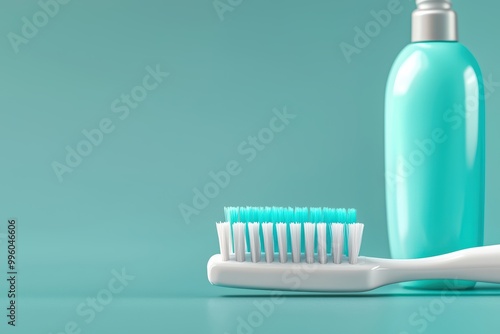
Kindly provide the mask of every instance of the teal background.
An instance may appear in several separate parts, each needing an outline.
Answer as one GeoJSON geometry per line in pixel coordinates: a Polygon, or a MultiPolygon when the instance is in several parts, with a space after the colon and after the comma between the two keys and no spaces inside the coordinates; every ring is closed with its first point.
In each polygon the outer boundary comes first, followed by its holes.
{"type": "MultiPolygon", "coordinates": [[[[348,63],[340,50],[340,42],[353,43],[356,26],[363,27],[373,19],[369,11],[385,9],[390,1],[335,1],[261,0],[243,1],[220,20],[210,0],[124,1],[71,0],[15,54],[7,36],[10,32],[21,33],[23,15],[31,18],[40,8],[36,1],[2,2],[0,9],[1,50],[0,55],[1,201],[0,232],[5,233],[8,217],[19,219],[19,271],[18,328],[8,328],[2,320],[0,329],[25,333],[59,333],[70,320],[78,322],[82,333],[139,333],[148,331],[218,333],[235,333],[238,319],[256,311],[253,302],[269,298],[267,292],[231,290],[210,286],[206,278],[206,261],[218,249],[214,222],[223,218],[223,205],[268,205],[357,207],[360,221],[366,223],[362,254],[373,256],[389,256],[385,214],[383,148],[383,111],[385,86],[390,67],[400,50],[409,42],[412,1],[401,0],[402,11],[348,63]],[[64,161],[67,145],[74,147],[84,138],[81,131],[95,128],[103,118],[111,119],[116,128],[60,183],[50,164],[64,161]],[[239,161],[242,171],[186,225],[178,205],[192,203],[194,188],[202,189],[210,180],[209,171],[221,171],[230,160],[239,161]],[[157,66],[171,74],[123,121],[110,109],[113,101],[143,82],[147,66],[157,66]],[[88,324],[75,311],[78,305],[107,287],[113,269],[124,269],[136,278],[88,324]],[[274,109],[286,106],[296,117],[249,163],[238,151],[238,146],[270,124],[274,109]]],[[[319,298],[301,295],[288,297],[254,332],[339,332],[418,333],[421,327],[409,324],[409,316],[421,308],[439,304],[440,293],[413,292],[390,287],[363,295],[319,298]]],[[[459,14],[461,41],[476,55],[485,77],[500,82],[498,4],[491,1],[469,2],[457,0],[454,5],[459,14]]],[[[498,288],[483,286],[479,290],[460,295],[426,326],[425,333],[493,332],[498,323],[498,288]]],[[[485,244],[500,243],[500,226],[494,205],[500,197],[500,132],[495,130],[499,121],[499,86],[486,101],[487,126],[485,244]]],[[[2,310],[7,303],[5,284],[0,284],[2,310]]],[[[5,267],[5,242],[1,241],[0,264],[5,267]]],[[[0,282],[5,282],[5,270],[0,271],[0,282]]]]}

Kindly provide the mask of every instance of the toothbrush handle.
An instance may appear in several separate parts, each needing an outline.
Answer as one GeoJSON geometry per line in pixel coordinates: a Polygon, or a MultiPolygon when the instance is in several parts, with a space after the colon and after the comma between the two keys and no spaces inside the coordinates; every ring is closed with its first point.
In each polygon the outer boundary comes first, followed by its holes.
{"type": "Polygon", "coordinates": [[[380,272],[386,281],[392,283],[415,280],[426,279],[454,279],[496,283],[500,283],[500,245],[493,245],[466,249],[442,255],[427,258],[404,260],[387,260],[382,263],[380,267],[380,272]]]}

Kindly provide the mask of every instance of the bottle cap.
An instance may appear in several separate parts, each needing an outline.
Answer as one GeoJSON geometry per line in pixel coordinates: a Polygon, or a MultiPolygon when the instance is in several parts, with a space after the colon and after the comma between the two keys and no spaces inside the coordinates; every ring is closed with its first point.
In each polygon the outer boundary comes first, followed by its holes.
{"type": "Polygon", "coordinates": [[[451,0],[416,0],[417,8],[412,14],[412,42],[431,41],[458,41],[457,20],[456,12],[452,8],[451,0]]]}

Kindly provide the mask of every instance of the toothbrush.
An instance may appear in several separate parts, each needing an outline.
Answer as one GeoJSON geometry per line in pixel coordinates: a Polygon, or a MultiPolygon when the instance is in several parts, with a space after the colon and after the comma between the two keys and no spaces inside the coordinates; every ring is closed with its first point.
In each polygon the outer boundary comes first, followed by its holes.
{"type": "Polygon", "coordinates": [[[248,223],[236,222],[232,224],[232,231],[230,222],[217,223],[220,253],[212,256],[207,265],[208,280],[215,285],[240,288],[322,292],[354,292],[367,291],[386,285],[401,282],[428,279],[453,279],[500,283],[500,245],[478,247],[466,249],[442,255],[425,258],[400,260],[358,256],[361,244],[364,225],[359,223],[346,224],[342,223],[248,223]],[[326,248],[327,229],[331,239],[331,249],[326,248]],[[278,253],[274,251],[274,236],[278,241],[278,253]],[[347,256],[343,254],[345,236],[347,240],[347,256]],[[245,252],[245,244],[249,244],[250,252],[245,252]],[[305,233],[303,238],[300,232],[303,227],[305,233]],[[262,257],[261,244],[265,250],[262,257]],[[248,238],[246,238],[246,227],[248,227],[248,238]],[[291,254],[287,249],[291,243],[291,254]],[[305,251],[301,250],[303,244],[305,251]]]}

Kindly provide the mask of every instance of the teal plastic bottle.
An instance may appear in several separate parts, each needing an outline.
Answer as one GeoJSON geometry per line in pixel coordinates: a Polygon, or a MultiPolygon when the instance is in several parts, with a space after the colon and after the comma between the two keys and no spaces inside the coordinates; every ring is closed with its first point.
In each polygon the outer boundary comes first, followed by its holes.
{"type": "MultiPolygon", "coordinates": [[[[417,0],[417,7],[412,16],[412,42],[398,56],[391,70],[387,84],[385,114],[385,153],[387,214],[390,245],[393,258],[417,258],[437,255],[483,244],[484,221],[485,126],[484,95],[481,71],[476,60],[466,47],[459,43],[457,36],[456,14],[447,0],[417,0]]],[[[431,280],[405,283],[406,287],[438,289],[461,289],[474,287],[475,282],[448,280],[431,280]]]]}

